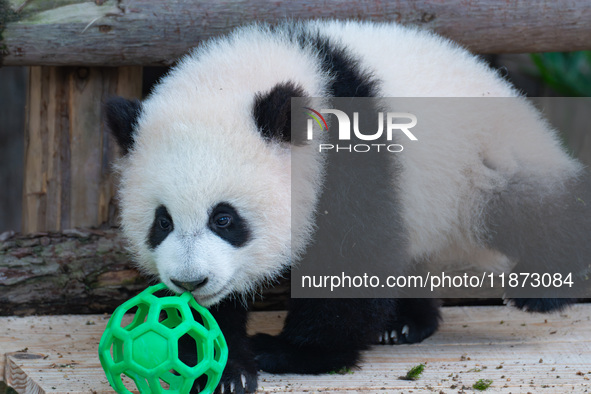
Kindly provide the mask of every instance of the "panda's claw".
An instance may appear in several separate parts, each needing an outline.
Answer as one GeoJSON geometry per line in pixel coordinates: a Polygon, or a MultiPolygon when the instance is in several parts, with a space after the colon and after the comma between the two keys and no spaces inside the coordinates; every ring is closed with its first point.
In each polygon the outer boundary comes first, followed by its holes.
{"type": "Polygon", "coordinates": [[[390,339],[393,344],[397,343],[398,342],[398,338],[397,334],[395,330],[392,330],[390,333],[390,339]]]}
{"type": "Polygon", "coordinates": [[[384,342],[382,336],[382,334],[380,334],[378,338],[378,343],[383,344],[384,342]]]}
{"type": "Polygon", "coordinates": [[[241,374],[241,378],[242,388],[244,389],[246,386],[246,376],[243,374],[241,374]]]}
{"type": "Polygon", "coordinates": [[[233,393],[235,392],[235,383],[233,382],[231,382],[230,387],[230,392],[233,393]]]}
{"type": "Polygon", "coordinates": [[[401,335],[402,334],[406,337],[408,337],[409,333],[409,327],[408,325],[404,325],[401,331],[401,335]]]}

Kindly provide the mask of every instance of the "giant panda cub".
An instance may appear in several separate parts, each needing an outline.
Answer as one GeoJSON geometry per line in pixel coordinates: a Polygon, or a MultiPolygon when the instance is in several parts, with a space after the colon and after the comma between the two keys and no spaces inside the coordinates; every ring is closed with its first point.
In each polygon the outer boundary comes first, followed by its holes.
{"type": "MultiPolygon", "coordinates": [[[[444,38],[417,29],[390,24],[331,21],[290,22],[276,26],[257,24],[237,29],[231,35],[206,41],[179,62],[143,102],[114,98],[104,106],[108,124],[123,153],[117,167],[121,173],[120,198],[122,229],[141,269],[177,292],[189,291],[216,316],[229,345],[229,359],[218,392],[251,392],[257,388],[257,370],[279,373],[322,373],[357,364],[361,350],[375,343],[411,343],[423,340],[437,329],[439,322],[438,303],[431,299],[293,299],[283,331],[277,336],[261,335],[246,337],[246,311],[242,297],[254,294],[286,272],[305,255],[317,229],[327,163],[310,155],[310,168],[292,172],[291,157],[310,148],[308,144],[291,143],[290,108],[291,97],[515,97],[519,120],[474,131],[480,120],[468,114],[455,133],[442,133],[436,127],[424,132],[410,150],[388,156],[398,170],[391,172],[391,193],[375,203],[382,208],[380,221],[366,238],[388,235],[399,244],[390,264],[411,265],[417,261],[455,255],[483,268],[531,260],[550,267],[571,259],[579,261],[591,253],[589,212],[584,201],[591,201],[590,189],[581,164],[564,152],[554,131],[510,84],[470,53],[444,38]]],[[[531,311],[551,311],[567,305],[571,299],[515,298],[511,303],[531,311]]],[[[342,195],[339,210],[355,210],[355,204],[342,195]]],[[[369,176],[358,182],[376,182],[369,176]]],[[[368,238],[374,248],[380,243],[368,238]]]]}

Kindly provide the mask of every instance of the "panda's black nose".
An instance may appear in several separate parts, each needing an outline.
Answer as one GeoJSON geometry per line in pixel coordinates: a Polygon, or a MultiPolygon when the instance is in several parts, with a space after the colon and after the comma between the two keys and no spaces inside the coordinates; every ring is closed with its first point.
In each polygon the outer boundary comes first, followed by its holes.
{"type": "Polygon", "coordinates": [[[174,279],[171,278],[171,282],[178,287],[187,291],[191,292],[198,288],[203,286],[207,283],[208,279],[207,277],[201,277],[194,281],[182,281],[174,279]]]}

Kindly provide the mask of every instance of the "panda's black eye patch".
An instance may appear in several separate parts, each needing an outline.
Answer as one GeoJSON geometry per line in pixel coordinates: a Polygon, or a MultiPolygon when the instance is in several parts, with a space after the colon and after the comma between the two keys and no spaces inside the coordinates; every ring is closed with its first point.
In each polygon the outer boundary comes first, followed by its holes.
{"type": "Polygon", "coordinates": [[[169,233],[173,231],[174,227],[172,218],[167,209],[164,205],[161,205],[156,208],[154,215],[154,220],[152,225],[150,231],[148,238],[148,244],[151,249],[155,249],[159,245],[165,240],[169,233]]]}
{"type": "Polygon", "coordinates": [[[220,203],[212,209],[209,218],[209,228],[220,237],[232,245],[238,247],[242,246],[249,240],[250,232],[246,221],[242,218],[234,207],[228,203],[220,203]]]}

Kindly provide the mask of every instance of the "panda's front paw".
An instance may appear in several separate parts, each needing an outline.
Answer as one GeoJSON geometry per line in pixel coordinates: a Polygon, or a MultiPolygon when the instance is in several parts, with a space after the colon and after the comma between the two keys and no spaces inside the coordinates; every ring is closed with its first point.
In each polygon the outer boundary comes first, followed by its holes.
{"type": "Polygon", "coordinates": [[[420,342],[434,333],[437,329],[439,325],[439,317],[438,306],[435,300],[425,299],[400,299],[398,305],[396,313],[386,325],[385,329],[377,335],[377,342],[381,344],[407,344],[420,342]]]}
{"type": "Polygon", "coordinates": [[[254,362],[251,362],[248,366],[245,362],[239,365],[234,361],[228,360],[228,362],[222,376],[221,380],[216,389],[215,393],[222,394],[232,393],[236,394],[253,393],[256,391],[258,383],[257,380],[257,370],[254,362]]]}

